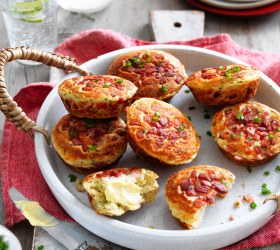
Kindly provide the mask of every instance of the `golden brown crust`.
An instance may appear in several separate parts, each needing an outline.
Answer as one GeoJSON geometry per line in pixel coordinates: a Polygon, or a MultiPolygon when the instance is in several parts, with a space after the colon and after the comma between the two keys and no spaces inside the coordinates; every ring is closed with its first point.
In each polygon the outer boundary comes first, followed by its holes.
{"type": "Polygon", "coordinates": [[[237,64],[218,68],[207,68],[194,73],[188,79],[186,85],[189,87],[197,101],[203,104],[208,105],[230,105],[238,103],[247,101],[255,96],[259,84],[260,78],[260,72],[253,67],[237,64]]]}
{"type": "Polygon", "coordinates": [[[71,167],[76,170],[83,173],[90,173],[97,169],[108,166],[114,163],[123,155],[126,150],[127,145],[126,132],[126,125],[119,117],[111,118],[112,119],[97,120],[82,118],[78,118],[69,114],[64,116],[63,116],[53,129],[51,137],[53,146],[56,151],[61,158],[63,160],[71,167]]]}
{"type": "Polygon", "coordinates": [[[149,97],[162,100],[170,98],[178,92],[185,83],[187,79],[184,66],[176,57],[166,52],[159,50],[138,50],[140,51],[135,51],[124,54],[116,58],[111,65],[109,69],[108,74],[122,77],[131,81],[138,87],[138,92],[134,99],[137,99],[144,97],[149,97]]]}
{"type": "Polygon", "coordinates": [[[232,173],[225,169],[214,166],[206,165],[200,165],[187,168],[179,171],[170,176],[166,184],[165,191],[165,196],[169,207],[174,217],[188,229],[193,229],[197,227],[202,219],[206,206],[214,204],[216,195],[223,197],[227,196],[228,191],[235,179],[235,177],[232,173]]]}
{"type": "Polygon", "coordinates": [[[212,121],[211,129],[212,135],[217,144],[224,155],[234,162],[241,165],[257,166],[270,161],[278,155],[280,151],[280,113],[263,104],[256,102],[246,102],[226,107],[216,113],[212,121]]]}
{"type": "MultiPolygon", "coordinates": [[[[159,186],[156,180],[159,176],[157,174],[150,170],[142,168],[116,168],[108,170],[101,171],[88,175],[84,180],[82,184],[86,191],[88,195],[89,200],[92,207],[97,213],[109,216],[119,216],[123,214],[129,210],[136,210],[140,208],[143,203],[154,202],[159,186]],[[129,204],[124,204],[120,197],[119,200],[113,200],[108,194],[108,189],[113,190],[111,194],[115,194],[117,198],[120,194],[118,192],[118,188],[114,189],[114,184],[112,185],[113,182],[118,184],[116,187],[123,185],[123,188],[119,188],[124,190],[127,184],[137,185],[139,188],[139,195],[141,195],[138,206],[134,207],[130,207],[129,204]]],[[[124,194],[130,189],[126,189],[124,194]]],[[[125,194],[122,198],[126,198],[125,194]]]]}
{"type": "Polygon", "coordinates": [[[151,98],[141,98],[133,103],[127,110],[127,128],[129,141],[130,145],[136,154],[143,159],[153,164],[155,163],[165,166],[169,166],[183,164],[190,162],[196,157],[200,146],[200,142],[195,130],[187,117],[183,113],[173,106],[165,102],[151,98]]]}
{"type": "Polygon", "coordinates": [[[77,117],[97,119],[110,118],[117,116],[124,112],[126,107],[130,104],[137,91],[137,89],[135,85],[129,81],[116,76],[98,75],[93,76],[84,76],[68,79],[61,83],[58,89],[58,92],[65,106],[69,113],[77,117]]]}

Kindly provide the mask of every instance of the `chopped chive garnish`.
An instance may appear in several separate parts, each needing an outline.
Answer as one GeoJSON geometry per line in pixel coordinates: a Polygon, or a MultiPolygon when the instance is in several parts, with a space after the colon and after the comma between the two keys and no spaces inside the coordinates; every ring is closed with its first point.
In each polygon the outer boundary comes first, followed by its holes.
{"type": "Polygon", "coordinates": [[[88,148],[89,146],[89,150],[96,150],[97,146],[95,145],[89,145],[88,148]]]}
{"type": "Polygon", "coordinates": [[[116,83],[122,83],[124,80],[120,78],[121,79],[116,80],[116,83]]]}
{"type": "Polygon", "coordinates": [[[207,131],[206,133],[208,136],[212,136],[212,132],[211,131],[207,131]]]}
{"type": "Polygon", "coordinates": [[[130,62],[131,61],[137,64],[139,63],[139,59],[137,58],[130,58],[130,62]]]}
{"type": "Polygon", "coordinates": [[[157,122],[161,119],[159,119],[160,113],[159,112],[155,112],[153,119],[153,120],[157,122]]]}
{"type": "Polygon", "coordinates": [[[264,195],[272,194],[271,193],[271,191],[269,189],[265,188],[263,188],[261,193],[264,195]]]}
{"type": "Polygon", "coordinates": [[[191,122],[191,117],[189,116],[188,117],[188,118],[191,122]]]}
{"type": "Polygon", "coordinates": [[[41,245],[37,247],[37,250],[43,250],[45,248],[43,247],[45,246],[41,245]]]}
{"type": "Polygon", "coordinates": [[[219,70],[221,70],[225,67],[221,66],[220,65],[219,70]]]}
{"type": "Polygon", "coordinates": [[[279,132],[280,132],[280,127],[277,127],[276,131],[279,132]]]}
{"type": "Polygon", "coordinates": [[[68,176],[70,180],[70,182],[75,182],[77,178],[78,177],[72,174],[69,174],[68,176]]]}
{"type": "Polygon", "coordinates": [[[252,168],[249,166],[247,166],[247,170],[250,174],[252,172],[252,168]]]}
{"type": "Polygon", "coordinates": [[[273,139],[274,137],[274,135],[273,134],[269,134],[268,137],[268,139],[273,139]]]}
{"type": "Polygon", "coordinates": [[[256,115],[253,119],[254,122],[260,123],[261,121],[262,120],[258,117],[256,115]]]}
{"type": "Polygon", "coordinates": [[[276,168],[277,171],[280,171],[280,165],[277,165],[276,168]]]}
{"type": "Polygon", "coordinates": [[[168,86],[162,85],[162,90],[163,92],[167,92],[168,88],[166,87],[168,86]]]}
{"type": "Polygon", "coordinates": [[[265,195],[271,194],[271,193],[270,189],[267,188],[267,184],[265,183],[263,183],[261,187],[262,188],[261,191],[262,194],[265,195]]]}
{"type": "Polygon", "coordinates": [[[180,132],[184,129],[182,127],[178,127],[178,131],[180,132]]]}
{"type": "Polygon", "coordinates": [[[69,132],[71,137],[77,137],[77,133],[71,130],[69,132]]]}
{"type": "Polygon", "coordinates": [[[265,184],[264,182],[262,185],[262,188],[266,188],[267,186],[266,182],[265,184]]]}
{"type": "Polygon", "coordinates": [[[204,114],[204,119],[210,119],[211,118],[209,114],[204,114]]]}
{"type": "Polygon", "coordinates": [[[188,93],[192,92],[188,89],[184,91],[186,92],[184,93],[188,93]]]}
{"type": "Polygon", "coordinates": [[[154,116],[153,119],[156,123],[157,122],[160,120],[158,116],[154,116]]]}
{"type": "Polygon", "coordinates": [[[239,120],[243,120],[244,118],[243,114],[239,113],[236,115],[236,119],[239,120]]]}
{"type": "Polygon", "coordinates": [[[162,63],[162,59],[158,59],[157,63],[158,61],[158,63],[162,63]]]}
{"type": "Polygon", "coordinates": [[[269,174],[270,176],[270,171],[265,171],[264,174],[268,176],[269,174]]]}
{"type": "Polygon", "coordinates": [[[125,67],[129,67],[133,64],[129,61],[128,61],[125,63],[125,67]]]}
{"type": "Polygon", "coordinates": [[[240,67],[238,66],[234,67],[231,71],[233,72],[237,72],[240,71],[240,67]]]}
{"type": "Polygon", "coordinates": [[[182,123],[183,128],[187,128],[186,124],[184,123],[182,123]]]}
{"type": "Polygon", "coordinates": [[[230,137],[233,139],[237,138],[236,137],[236,135],[232,133],[231,132],[230,137]]]}
{"type": "Polygon", "coordinates": [[[103,88],[108,88],[111,84],[111,82],[106,82],[103,86],[103,88]]]}
{"type": "Polygon", "coordinates": [[[189,106],[189,110],[193,110],[197,108],[195,106],[191,106],[190,108],[189,106]]]}
{"type": "Polygon", "coordinates": [[[250,203],[250,207],[253,209],[255,209],[257,206],[255,202],[251,202],[253,203],[250,203]]]}

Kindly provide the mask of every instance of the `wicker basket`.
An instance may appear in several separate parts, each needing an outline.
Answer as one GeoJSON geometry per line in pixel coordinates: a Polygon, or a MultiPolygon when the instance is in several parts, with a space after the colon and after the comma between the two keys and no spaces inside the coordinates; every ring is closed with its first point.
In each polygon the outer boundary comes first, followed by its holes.
{"type": "Polygon", "coordinates": [[[17,128],[26,132],[33,138],[34,137],[33,132],[36,131],[43,133],[49,143],[49,136],[47,131],[43,127],[38,127],[34,121],[29,118],[17,104],[9,94],[6,87],[5,83],[4,74],[4,67],[6,63],[11,61],[18,60],[29,60],[42,63],[51,66],[61,69],[68,70],[75,70],[83,75],[90,75],[89,72],[76,65],[76,60],[73,58],[64,56],[54,53],[41,51],[36,49],[22,46],[23,47],[12,48],[8,48],[1,50],[0,57],[0,109],[4,114],[17,128]]]}

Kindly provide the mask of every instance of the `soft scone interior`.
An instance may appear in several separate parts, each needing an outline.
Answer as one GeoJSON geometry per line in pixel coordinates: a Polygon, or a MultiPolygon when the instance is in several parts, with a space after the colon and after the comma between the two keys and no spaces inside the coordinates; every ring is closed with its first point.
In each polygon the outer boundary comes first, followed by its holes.
{"type": "Polygon", "coordinates": [[[158,184],[156,180],[153,172],[148,170],[144,170],[139,173],[134,173],[128,174],[124,173],[117,177],[113,176],[95,177],[89,179],[83,183],[85,189],[88,193],[93,207],[98,213],[107,215],[112,216],[119,216],[129,210],[136,210],[140,208],[141,204],[151,202],[155,200],[155,196],[158,189],[158,184]]]}

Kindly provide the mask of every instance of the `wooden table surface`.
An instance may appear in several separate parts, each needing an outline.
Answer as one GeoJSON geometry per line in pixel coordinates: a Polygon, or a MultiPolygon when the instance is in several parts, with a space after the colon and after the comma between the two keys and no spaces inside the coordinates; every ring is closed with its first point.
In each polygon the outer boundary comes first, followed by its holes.
{"type": "MultiPolygon", "coordinates": [[[[84,14],[69,12],[58,7],[58,15],[59,35],[60,41],[72,34],[86,30],[99,28],[106,29],[111,29],[138,39],[149,40],[153,40],[149,22],[149,12],[153,10],[197,10],[197,8],[189,4],[184,0],[139,0],[135,1],[119,0],[115,0],[110,4],[108,8],[98,13],[84,14]]],[[[210,36],[222,33],[227,33],[239,44],[243,47],[263,51],[280,53],[280,28],[279,24],[280,16],[280,11],[255,17],[229,17],[205,12],[205,25],[204,34],[210,36]]],[[[5,69],[5,74],[8,92],[12,95],[16,94],[18,90],[29,83],[49,80],[50,72],[48,67],[44,65],[36,66],[26,66],[17,62],[10,62],[5,69]]],[[[24,250],[31,249],[33,234],[33,229],[27,221],[23,221],[12,228],[12,230],[20,240],[24,250]]],[[[8,40],[2,15],[0,13],[0,48],[9,47],[8,40]]],[[[0,115],[0,141],[2,141],[4,118],[2,112],[0,115]]],[[[265,249],[280,249],[280,243],[264,248],[265,249]]],[[[3,211],[0,218],[3,224],[3,211]]]]}

